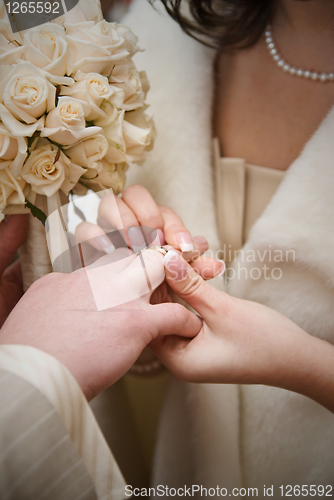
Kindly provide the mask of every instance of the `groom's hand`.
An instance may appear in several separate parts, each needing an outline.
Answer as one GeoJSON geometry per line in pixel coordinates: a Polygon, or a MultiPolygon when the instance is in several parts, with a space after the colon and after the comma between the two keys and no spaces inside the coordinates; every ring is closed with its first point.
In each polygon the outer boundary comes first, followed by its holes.
{"type": "Polygon", "coordinates": [[[0,329],[9,314],[19,300],[23,293],[21,269],[20,264],[18,260],[11,264],[19,247],[20,247],[26,238],[28,225],[28,219],[27,215],[14,215],[10,216],[6,216],[4,220],[0,225],[0,329]]]}
{"type": "Polygon", "coordinates": [[[32,346],[51,354],[64,364],[76,378],[89,400],[123,376],[136,360],[146,345],[159,336],[174,335],[180,332],[185,336],[194,337],[200,330],[202,322],[197,316],[179,304],[165,303],[154,305],[150,303],[152,292],[148,292],[143,277],[142,258],[152,287],[156,288],[164,279],[163,255],[155,250],[144,250],[140,256],[134,255],[124,248],[103,257],[102,268],[96,262],[92,268],[84,269],[72,274],[51,273],[32,285],[12,312],[0,331],[0,344],[19,344],[32,346]],[[101,299],[111,307],[99,311],[92,290],[92,278],[101,292],[101,299]],[[118,252],[127,252],[127,256],[115,260],[118,252]],[[108,270],[108,258],[114,265],[108,270]],[[135,299],[133,294],[134,290],[140,290],[135,299]],[[120,302],[120,296],[131,300],[120,302]]]}

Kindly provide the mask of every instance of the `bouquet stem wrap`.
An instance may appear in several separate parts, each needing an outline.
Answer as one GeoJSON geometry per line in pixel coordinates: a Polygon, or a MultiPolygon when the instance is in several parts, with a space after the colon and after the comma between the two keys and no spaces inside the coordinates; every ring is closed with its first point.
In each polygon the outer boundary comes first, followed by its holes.
{"type": "Polygon", "coordinates": [[[29,217],[29,224],[28,235],[26,240],[19,250],[19,256],[21,265],[23,281],[23,286],[24,292],[37,280],[49,273],[52,272],[52,265],[50,259],[46,240],[45,229],[43,225],[40,221],[30,214],[29,217]]]}
{"type": "MultiPolygon", "coordinates": [[[[26,240],[19,250],[19,256],[22,270],[23,286],[24,292],[36,281],[40,278],[53,271],[52,264],[50,259],[46,236],[45,228],[40,220],[29,214],[29,223],[28,234],[26,240]]],[[[68,202],[68,197],[64,196],[60,197],[60,193],[56,193],[50,200],[42,196],[38,196],[36,206],[48,216],[50,211],[50,207],[54,208],[55,206],[60,207],[68,202]]]]}

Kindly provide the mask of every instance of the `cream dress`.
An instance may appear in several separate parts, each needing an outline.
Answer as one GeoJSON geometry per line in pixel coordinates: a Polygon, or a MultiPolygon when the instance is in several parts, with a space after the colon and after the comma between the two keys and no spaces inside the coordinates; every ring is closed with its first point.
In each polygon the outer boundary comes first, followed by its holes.
{"type": "Polygon", "coordinates": [[[248,164],[242,158],[233,158],[221,157],[218,138],[214,138],[213,143],[213,156],[216,184],[216,199],[218,227],[221,245],[226,247],[226,257],[227,263],[233,260],[234,252],[242,248],[248,238],[251,229],[257,219],[261,216],[284,177],[285,171],[248,164]]]}

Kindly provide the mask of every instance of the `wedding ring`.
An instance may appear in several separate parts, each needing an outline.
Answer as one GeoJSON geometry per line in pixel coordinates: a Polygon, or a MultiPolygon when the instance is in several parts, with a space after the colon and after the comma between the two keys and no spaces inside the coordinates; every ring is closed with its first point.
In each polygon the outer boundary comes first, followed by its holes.
{"type": "Polygon", "coordinates": [[[164,257],[168,252],[166,249],[160,246],[150,246],[152,247],[148,247],[148,249],[151,249],[159,251],[164,257]]]}

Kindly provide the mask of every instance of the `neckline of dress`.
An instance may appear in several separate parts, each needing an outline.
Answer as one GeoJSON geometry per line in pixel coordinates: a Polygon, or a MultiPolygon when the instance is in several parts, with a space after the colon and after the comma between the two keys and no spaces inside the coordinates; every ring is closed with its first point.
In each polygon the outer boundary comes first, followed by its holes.
{"type": "Polygon", "coordinates": [[[257,170],[260,174],[260,171],[268,173],[272,173],[273,172],[274,173],[270,175],[276,175],[281,177],[285,177],[284,176],[290,167],[289,167],[285,170],[271,168],[269,167],[252,164],[247,162],[244,158],[240,157],[236,157],[222,156],[220,152],[221,149],[218,137],[214,137],[212,142],[216,142],[217,146],[218,147],[214,148],[214,152],[217,151],[217,155],[219,160],[234,160],[237,162],[244,162],[246,167],[250,167],[252,169],[257,170]]]}

